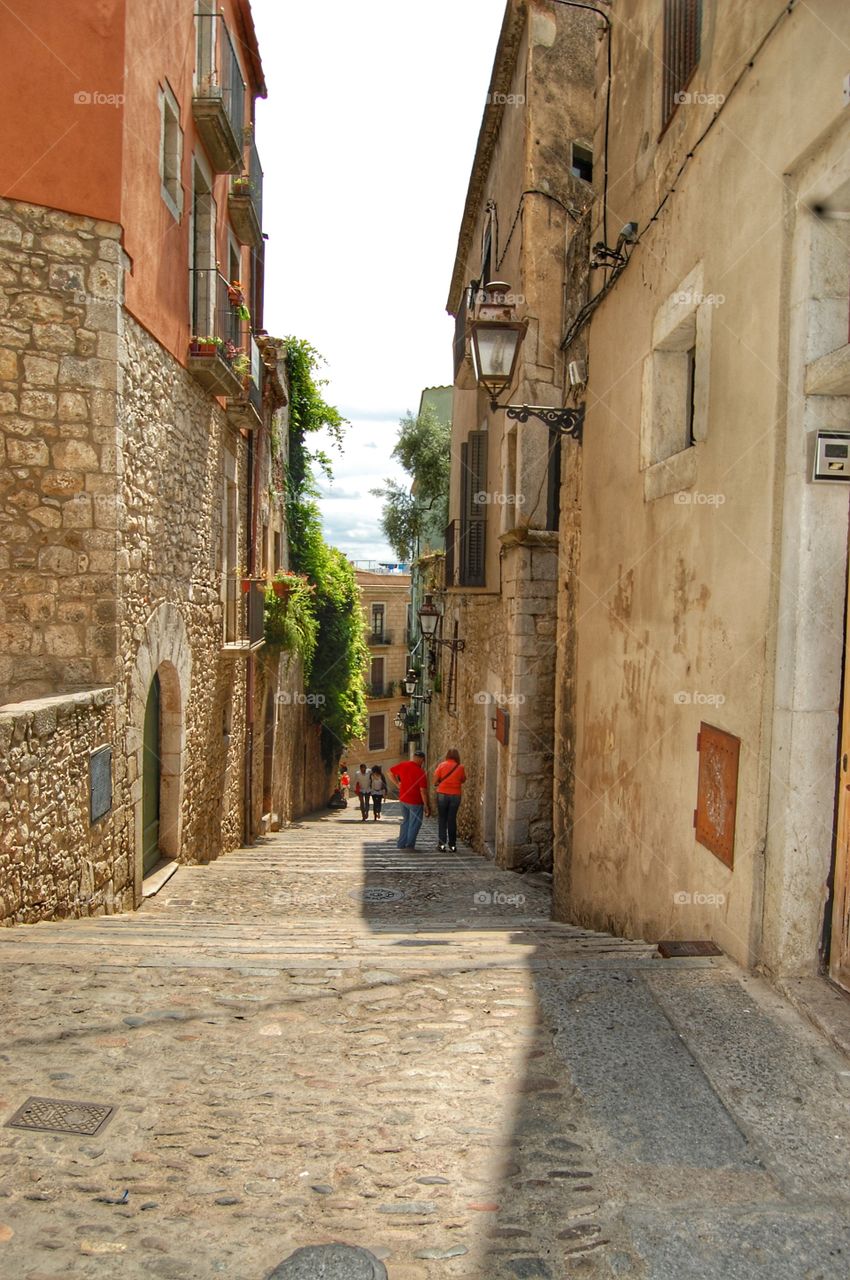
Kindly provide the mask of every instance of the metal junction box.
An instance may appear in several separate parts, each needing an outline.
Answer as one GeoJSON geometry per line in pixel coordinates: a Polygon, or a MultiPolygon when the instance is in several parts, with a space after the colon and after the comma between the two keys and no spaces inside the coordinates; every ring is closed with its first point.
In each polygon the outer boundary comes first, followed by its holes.
{"type": "Polygon", "coordinates": [[[850,433],[840,433],[817,431],[812,481],[837,481],[850,482],[850,433]]]}

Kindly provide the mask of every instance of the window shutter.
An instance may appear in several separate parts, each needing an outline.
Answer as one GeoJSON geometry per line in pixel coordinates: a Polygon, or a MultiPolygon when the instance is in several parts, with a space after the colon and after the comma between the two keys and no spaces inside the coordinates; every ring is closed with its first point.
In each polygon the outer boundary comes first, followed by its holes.
{"type": "Polygon", "coordinates": [[[469,432],[468,443],[461,446],[461,584],[469,586],[484,586],[486,563],[486,521],[487,503],[475,501],[478,495],[487,491],[487,432],[469,432]]]}
{"type": "Polygon", "coordinates": [[[664,9],[663,107],[662,125],[666,126],[677,107],[676,95],[685,90],[700,60],[701,42],[702,0],[665,0],[664,9]]]}

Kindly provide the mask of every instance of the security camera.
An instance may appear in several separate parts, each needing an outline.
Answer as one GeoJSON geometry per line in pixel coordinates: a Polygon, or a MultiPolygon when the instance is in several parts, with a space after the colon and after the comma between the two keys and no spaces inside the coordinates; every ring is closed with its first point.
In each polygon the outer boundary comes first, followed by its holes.
{"type": "Polygon", "coordinates": [[[624,225],[619,234],[618,239],[618,243],[635,243],[637,239],[638,229],[638,223],[631,221],[624,225]]]}

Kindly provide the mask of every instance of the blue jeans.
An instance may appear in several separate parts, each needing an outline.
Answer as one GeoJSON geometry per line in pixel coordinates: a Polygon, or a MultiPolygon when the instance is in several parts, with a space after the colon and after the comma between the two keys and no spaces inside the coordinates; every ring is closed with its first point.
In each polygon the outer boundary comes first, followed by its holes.
{"type": "Polygon", "coordinates": [[[460,795],[445,794],[437,792],[438,823],[438,844],[443,845],[448,845],[454,848],[457,843],[457,814],[461,799],[460,795]]]}
{"type": "Polygon", "coordinates": [[[423,805],[413,805],[402,802],[402,822],[398,842],[398,848],[415,848],[416,839],[423,820],[423,805]]]}

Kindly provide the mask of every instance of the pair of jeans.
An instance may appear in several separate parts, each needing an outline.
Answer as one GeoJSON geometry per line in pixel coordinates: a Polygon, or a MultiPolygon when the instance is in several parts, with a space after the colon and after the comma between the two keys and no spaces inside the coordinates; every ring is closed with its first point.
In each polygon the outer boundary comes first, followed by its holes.
{"type": "Polygon", "coordinates": [[[398,844],[398,848],[414,848],[417,836],[422,823],[424,807],[423,805],[413,805],[401,802],[402,820],[398,844]]]}
{"type": "Polygon", "coordinates": [[[362,818],[367,818],[369,811],[369,801],[370,797],[368,792],[361,791],[358,796],[362,818]]]}
{"type": "Polygon", "coordinates": [[[381,793],[372,793],[371,798],[374,811],[374,818],[380,818],[384,795],[381,793]]]}
{"type": "Polygon", "coordinates": [[[447,844],[453,848],[457,846],[457,814],[462,797],[458,794],[446,794],[438,792],[437,797],[438,823],[438,842],[441,846],[447,844]]]}

